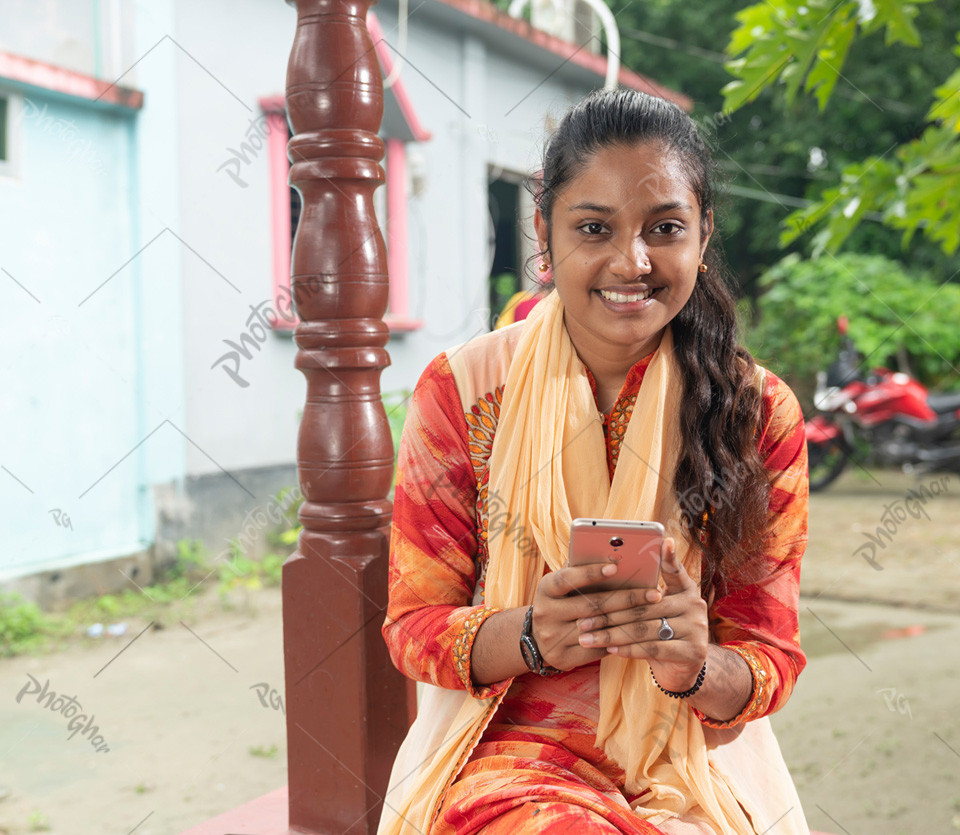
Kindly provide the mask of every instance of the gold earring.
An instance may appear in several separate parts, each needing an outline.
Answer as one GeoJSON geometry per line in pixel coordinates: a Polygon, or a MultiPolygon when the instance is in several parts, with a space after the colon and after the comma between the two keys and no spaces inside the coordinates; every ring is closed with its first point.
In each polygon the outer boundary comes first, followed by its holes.
{"type": "Polygon", "coordinates": [[[708,268],[708,267],[705,263],[701,262],[698,268],[699,272],[703,273],[707,272],[708,268]]]}
{"type": "Polygon", "coordinates": [[[538,267],[539,273],[546,273],[550,269],[549,264],[542,260],[538,267]]]}

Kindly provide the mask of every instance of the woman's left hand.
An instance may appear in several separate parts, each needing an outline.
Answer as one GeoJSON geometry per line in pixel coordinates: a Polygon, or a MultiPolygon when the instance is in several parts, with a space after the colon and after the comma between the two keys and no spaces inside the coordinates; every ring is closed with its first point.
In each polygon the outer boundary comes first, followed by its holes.
{"type": "Polygon", "coordinates": [[[596,614],[578,621],[581,647],[604,648],[610,655],[648,660],[658,683],[667,690],[682,692],[693,686],[706,659],[709,642],[709,626],[707,606],[700,593],[699,585],[689,576],[677,558],[674,540],[666,537],[661,550],[661,571],[665,588],[664,593],[656,589],[636,590],[628,589],[612,592],[603,599],[596,614]],[[665,617],[674,635],[665,641],[658,636],[665,617]]]}

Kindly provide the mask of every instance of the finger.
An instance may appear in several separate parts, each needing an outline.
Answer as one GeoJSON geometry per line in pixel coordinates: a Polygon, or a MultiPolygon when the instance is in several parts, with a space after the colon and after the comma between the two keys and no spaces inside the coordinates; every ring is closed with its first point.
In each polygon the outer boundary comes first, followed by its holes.
{"type": "Polygon", "coordinates": [[[682,661],[688,654],[686,650],[674,641],[663,641],[655,640],[638,643],[609,646],[603,649],[607,654],[627,658],[647,660],[649,662],[654,662],[674,664],[682,661]]]}
{"type": "Polygon", "coordinates": [[[646,660],[648,662],[663,656],[663,647],[656,641],[649,641],[641,643],[633,643],[614,645],[603,648],[604,652],[607,654],[625,658],[646,660]]]}
{"type": "Polygon", "coordinates": [[[544,576],[540,582],[539,589],[552,598],[563,598],[586,587],[597,583],[613,576],[617,573],[618,567],[615,563],[594,563],[586,565],[561,568],[544,576]]]}
{"type": "Polygon", "coordinates": [[[677,556],[675,540],[671,537],[666,537],[661,548],[661,575],[665,584],[666,595],[681,593],[697,586],[683,567],[677,556]]]}
{"type": "MultiPolygon", "coordinates": [[[[658,618],[630,622],[588,632],[581,632],[578,640],[580,645],[587,648],[624,646],[636,644],[641,645],[663,643],[659,636],[659,631],[662,625],[662,620],[658,618]]],[[[684,639],[683,630],[680,626],[679,622],[675,621],[671,625],[674,630],[672,642],[684,639]]],[[[656,653],[650,652],[651,656],[656,653]]]]}
{"type": "Polygon", "coordinates": [[[607,630],[599,641],[580,643],[584,647],[601,648],[610,653],[631,657],[664,660],[678,660],[691,653],[691,648],[704,644],[703,637],[693,625],[683,623],[678,619],[667,619],[673,634],[668,638],[661,637],[660,631],[663,626],[663,619],[659,618],[653,621],[648,620],[640,624],[632,624],[607,630]],[[623,635],[627,635],[634,640],[623,641],[623,635]]]}
{"type": "Polygon", "coordinates": [[[658,602],[660,596],[657,592],[657,599],[651,599],[653,593],[649,590],[637,590],[634,594],[642,596],[626,601],[623,606],[609,604],[605,601],[600,610],[590,612],[577,620],[578,631],[585,632],[622,626],[641,621],[652,621],[659,625],[661,618],[668,618],[672,622],[688,613],[691,607],[689,601],[681,595],[673,595],[663,598],[663,602],[658,602]],[[642,595],[647,595],[644,602],[642,595]]]}
{"type": "Polygon", "coordinates": [[[589,631],[641,620],[651,617],[647,613],[649,606],[658,603],[662,596],[658,590],[644,589],[626,589],[616,591],[585,594],[584,598],[597,598],[590,601],[591,607],[578,616],[578,626],[581,631],[589,631]]]}

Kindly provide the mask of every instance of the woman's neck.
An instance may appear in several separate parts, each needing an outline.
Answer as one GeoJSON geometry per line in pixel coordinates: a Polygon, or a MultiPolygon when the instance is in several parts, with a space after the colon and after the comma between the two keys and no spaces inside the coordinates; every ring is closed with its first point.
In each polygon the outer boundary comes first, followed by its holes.
{"type": "Polygon", "coordinates": [[[604,375],[596,372],[591,366],[590,370],[593,375],[596,386],[598,408],[605,414],[609,414],[616,402],[625,381],[628,369],[622,373],[604,375]]]}
{"type": "Polygon", "coordinates": [[[578,355],[593,377],[596,386],[598,406],[604,414],[609,413],[615,404],[630,371],[639,361],[648,356],[656,350],[655,346],[645,346],[642,350],[618,356],[611,354],[585,353],[578,351],[578,355]]]}
{"type": "Polygon", "coordinates": [[[613,407],[631,369],[641,360],[655,351],[660,343],[662,333],[656,334],[641,344],[618,344],[608,341],[601,335],[583,331],[565,319],[565,327],[578,356],[593,376],[597,389],[598,405],[605,414],[613,407]]]}

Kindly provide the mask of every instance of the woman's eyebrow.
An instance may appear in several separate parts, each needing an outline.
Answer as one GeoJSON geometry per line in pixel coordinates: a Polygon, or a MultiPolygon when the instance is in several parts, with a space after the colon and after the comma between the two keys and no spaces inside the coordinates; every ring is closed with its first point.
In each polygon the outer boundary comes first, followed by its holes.
{"type": "Polygon", "coordinates": [[[613,214],[617,211],[612,207],[591,203],[579,203],[568,207],[568,211],[574,212],[579,211],[585,211],[594,212],[600,214],[613,214]]]}
{"type": "MultiPolygon", "coordinates": [[[[593,212],[599,214],[612,215],[621,211],[612,207],[599,204],[583,202],[569,206],[568,211],[573,212],[584,211],[593,212]]],[[[675,201],[660,204],[650,207],[645,210],[647,214],[660,214],[665,212],[678,211],[684,211],[688,212],[693,210],[693,206],[687,203],[675,201]]]]}
{"type": "Polygon", "coordinates": [[[693,211],[693,206],[687,203],[676,201],[673,202],[667,202],[651,207],[646,211],[650,214],[660,214],[665,212],[680,211],[693,211]]]}

